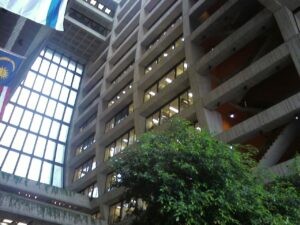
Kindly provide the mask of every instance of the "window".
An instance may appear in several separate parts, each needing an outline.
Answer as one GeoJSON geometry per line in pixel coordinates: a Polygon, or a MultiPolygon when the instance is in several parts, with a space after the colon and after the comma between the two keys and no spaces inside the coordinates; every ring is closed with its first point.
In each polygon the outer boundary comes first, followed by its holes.
{"type": "Polygon", "coordinates": [[[85,162],[77,168],[76,168],[74,176],[73,181],[75,181],[83,177],[92,171],[96,168],[96,160],[94,156],[93,158],[85,162]]]}
{"type": "Polygon", "coordinates": [[[105,156],[104,161],[106,161],[110,159],[112,157],[120,152],[135,141],[136,138],[134,129],[132,129],[124,134],[109,145],[105,147],[105,156]]]}
{"type": "Polygon", "coordinates": [[[95,134],[93,134],[90,136],[82,142],[83,143],[79,145],[76,149],[75,154],[78,155],[83,152],[85,151],[96,142],[95,138],[95,134]]]}
{"type": "Polygon", "coordinates": [[[175,25],[177,23],[182,20],[182,16],[180,16],[174,20],[165,30],[161,33],[160,34],[153,42],[146,47],[146,49],[148,49],[152,48],[153,44],[154,45],[161,40],[161,38],[165,36],[175,25]]]}
{"type": "Polygon", "coordinates": [[[115,104],[117,102],[121,100],[124,96],[125,95],[130,91],[131,88],[132,90],[132,82],[131,82],[128,84],[110,100],[108,102],[108,108],[115,104]]]}
{"type": "Polygon", "coordinates": [[[112,189],[113,191],[113,189],[117,182],[119,182],[121,179],[121,175],[119,174],[113,173],[111,173],[107,175],[105,186],[105,192],[110,192],[112,189]]]}
{"type": "Polygon", "coordinates": [[[146,119],[146,130],[150,130],[157,126],[158,126],[170,118],[179,113],[185,109],[193,104],[193,95],[191,91],[187,90],[157,111],[146,119]]]}
{"type": "Polygon", "coordinates": [[[83,193],[81,194],[88,196],[90,198],[98,198],[99,196],[98,187],[96,183],[95,183],[91,185],[86,188],[79,193],[83,193]]]}
{"type": "Polygon", "coordinates": [[[16,90],[6,107],[0,127],[0,167],[2,171],[43,183],[61,187],[63,186],[63,166],[67,139],[72,116],[83,69],[82,65],[49,48],[45,48],[36,59],[28,73],[25,79],[16,90]]]}
{"type": "Polygon", "coordinates": [[[84,131],[96,118],[97,117],[97,113],[94,113],[93,115],[89,117],[86,121],[82,123],[79,129],[80,132],[84,131]]]}
{"type": "Polygon", "coordinates": [[[184,39],[182,36],[178,38],[167,48],[154,60],[148,65],[145,68],[145,74],[149,73],[156,65],[160,64],[163,59],[168,57],[175,49],[181,46],[184,41],[184,39]]]}
{"type": "Polygon", "coordinates": [[[128,71],[132,69],[133,67],[134,62],[132,62],[128,65],[130,66],[127,66],[114,80],[110,83],[113,84],[118,83],[128,71]]]}
{"type": "Polygon", "coordinates": [[[146,102],[157,95],[157,93],[169,85],[185,71],[187,70],[187,64],[184,59],[184,61],[175,66],[176,67],[172,69],[162,77],[159,81],[155,83],[149,88],[145,91],[144,98],[144,102],[146,102]]]}
{"type": "Polygon", "coordinates": [[[131,200],[130,202],[122,201],[110,206],[109,213],[109,224],[113,224],[121,221],[132,214],[137,204],[137,201],[135,200],[131,200]]]}
{"type": "Polygon", "coordinates": [[[105,132],[107,132],[119,124],[127,117],[133,112],[133,103],[130,104],[117,114],[109,121],[106,124],[105,128],[105,132]]]}

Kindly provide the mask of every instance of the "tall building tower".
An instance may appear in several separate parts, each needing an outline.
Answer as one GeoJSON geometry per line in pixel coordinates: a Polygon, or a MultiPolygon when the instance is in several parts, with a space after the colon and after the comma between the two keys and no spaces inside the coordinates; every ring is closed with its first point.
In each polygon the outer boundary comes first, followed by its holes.
{"type": "MultiPolygon", "coordinates": [[[[130,206],[122,200],[123,189],[113,188],[113,184],[120,178],[108,165],[107,161],[134,142],[137,137],[149,130],[156,129],[167,120],[176,115],[190,120],[198,130],[207,129],[223,142],[249,144],[259,149],[256,159],[261,165],[281,175],[288,173],[294,157],[299,150],[300,105],[300,4],[298,0],[124,0],[118,2],[111,0],[74,0],[69,3],[64,33],[53,32],[5,12],[0,12],[0,18],[5,18],[0,33],[0,46],[28,56],[31,60],[24,65],[21,87],[37,94],[38,90],[28,88],[28,71],[54,83],[62,89],[68,87],[74,96],[63,101],[62,91],[57,97],[51,93],[48,101],[56,101],[60,104],[67,119],[43,108],[45,115],[41,113],[39,108],[33,109],[19,101],[20,97],[13,96],[10,104],[11,114],[18,107],[43,117],[60,124],[56,140],[52,135],[53,126],[46,132],[46,126],[39,125],[36,131],[29,126],[29,133],[47,141],[47,145],[28,144],[35,150],[27,154],[26,141],[16,149],[15,136],[4,143],[0,141],[0,169],[16,176],[0,173],[0,225],[17,224],[37,224],[92,225],[125,224],[130,222],[130,206]],[[74,77],[71,84],[48,77],[53,76],[34,67],[39,58],[60,67],[80,80],[74,85],[74,77]],[[19,166],[21,158],[31,158],[26,170],[19,166]],[[48,144],[51,140],[56,146],[51,160],[48,144]],[[34,161],[41,163],[39,167],[32,167],[34,161]],[[31,166],[40,176],[30,172],[31,166]],[[50,172],[46,175],[46,162],[50,172]],[[15,155],[8,159],[11,151],[15,155]],[[27,32],[34,29],[39,32],[27,32]],[[41,152],[41,145],[46,148],[41,152]],[[9,159],[16,159],[13,164],[9,159]],[[19,178],[20,174],[27,179],[19,178]]],[[[0,125],[0,137],[10,137],[7,128],[24,131],[22,116],[18,123],[8,118],[0,125]]],[[[43,88],[41,96],[46,97],[43,88]]]]}
{"type": "Polygon", "coordinates": [[[112,189],[112,185],[119,177],[107,166],[107,160],[117,154],[133,142],[135,138],[148,130],[154,129],[172,116],[178,115],[192,121],[198,129],[207,129],[215,134],[216,138],[229,143],[251,144],[259,149],[257,159],[260,164],[279,172],[285,172],[288,165],[298,149],[299,141],[297,130],[300,126],[298,114],[300,105],[299,97],[300,85],[299,74],[300,70],[299,8],[300,4],[295,1],[235,0],[186,1],[176,0],[129,0],[120,2],[113,23],[109,44],[96,59],[87,65],[69,146],[67,166],[67,185],[73,192],[98,187],[101,218],[109,224],[117,223],[127,219],[128,205],[122,202],[122,190],[112,189]]]}

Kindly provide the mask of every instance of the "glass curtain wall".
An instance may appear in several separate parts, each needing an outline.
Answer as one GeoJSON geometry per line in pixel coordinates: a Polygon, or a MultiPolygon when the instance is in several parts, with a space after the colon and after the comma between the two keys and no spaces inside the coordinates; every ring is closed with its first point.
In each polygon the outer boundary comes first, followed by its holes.
{"type": "Polygon", "coordinates": [[[47,48],[42,51],[33,64],[25,79],[20,85],[15,92],[7,105],[4,113],[3,120],[0,124],[0,167],[1,171],[43,183],[59,187],[63,187],[63,172],[65,151],[69,129],[72,117],[83,70],[83,66],[69,58],[51,49],[47,48]]]}

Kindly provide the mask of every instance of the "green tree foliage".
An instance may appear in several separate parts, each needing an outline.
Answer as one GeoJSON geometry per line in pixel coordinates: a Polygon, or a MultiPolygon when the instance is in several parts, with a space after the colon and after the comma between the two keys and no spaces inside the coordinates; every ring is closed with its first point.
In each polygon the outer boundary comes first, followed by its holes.
{"type": "MultiPolygon", "coordinates": [[[[121,174],[122,180],[116,185],[126,187],[125,199],[140,198],[147,202],[147,210],[135,210],[136,219],[132,224],[155,225],[209,225],[213,224],[232,225],[236,224],[247,225],[283,224],[294,225],[300,224],[300,195],[295,186],[289,179],[278,179],[266,185],[259,176],[254,175],[253,169],[256,165],[249,154],[239,152],[240,146],[231,146],[217,140],[208,132],[195,130],[187,121],[175,118],[165,125],[163,129],[152,131],[144,134],[137,141],[118,156],[112,159],[111,164],[117,173],[121,174]]],[[[252,152],[249,147],[242,147],[247,148],[247,152],[252,152]]]]}

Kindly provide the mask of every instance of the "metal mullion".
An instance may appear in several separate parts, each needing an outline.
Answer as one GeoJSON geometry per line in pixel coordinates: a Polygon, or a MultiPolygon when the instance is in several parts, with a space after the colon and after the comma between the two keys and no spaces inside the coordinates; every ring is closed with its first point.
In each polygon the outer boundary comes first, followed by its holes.
{"type": "MultiPolygon", "coordinates": [[[[15,104],[19,107],[23,109],[39,115],[50,119],[63,124],[69,126],[69,124],[63,121],[61,121],[53,117],[51,117],[42,113],[38,112],[35,110],[30,109],[24,106],[22,106],[18,104],[15,104]]],[[[11,123],[4,122],[2,121],[0,122],[9,124],[11,123]]],[[[22,129],[26,130],[23,128],[22,128],[22,129]]],[[[13,126],[15,126],[14,124],[13,126]]]]}
{"type": "Polygon", "coordinates": [[[7,158],[7,156],[10,150],[8,150],[10,149],[6,147],[2,147],[5,148],[7,151],[1,165],[0,166],[0,167],[2,171],[2,167],[7,158]]]}

